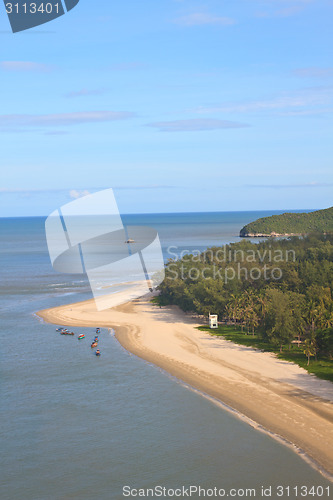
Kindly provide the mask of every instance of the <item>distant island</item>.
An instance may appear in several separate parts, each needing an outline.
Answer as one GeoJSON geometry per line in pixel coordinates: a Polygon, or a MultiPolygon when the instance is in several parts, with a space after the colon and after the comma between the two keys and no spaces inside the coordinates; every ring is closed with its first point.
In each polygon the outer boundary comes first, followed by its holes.
{"type": "Polygon", "coordinates": [[[244,226],[240,232],[240,237],[258,237],[281,236],[299,236],[315,232],[324,233],[333,233],[333,207],[308,213],[287,213],[261,218],[244,226]]]}

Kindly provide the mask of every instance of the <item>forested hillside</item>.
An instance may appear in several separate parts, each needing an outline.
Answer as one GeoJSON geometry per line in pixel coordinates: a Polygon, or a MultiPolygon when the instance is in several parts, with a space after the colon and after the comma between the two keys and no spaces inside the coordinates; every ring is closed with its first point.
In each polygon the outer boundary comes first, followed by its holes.
{"type": "Polygon", "coordinates": [[[281,350],[285,347],[289,348],[295,339],[301,343],[308,359],[319,354],[333,360],[333,235],[310,235],[303,238],[275,239],[271,238],[258,244],[244,240],[238,243],[212,248],[200,254],[186,255],[181,259],[169,261],[166,266],[166,277],[160,288],[160,304],[176,304],[185,311],[192,311],[206,316],[210,313],[219,314],[219,320],[239,327],[250,335],[255,333],[269,344],[277,346],[281,350]]]}
{"type": "Polygon", "coordinates": [[[308,213],[287,213],[261,218],[248,224],[241,229],[240,234],[241,237],[264,235],[268,236],[273,234],[282,235],[302,235],[314,232],[327,233],[333,233],[333,207],[308,213]]]}

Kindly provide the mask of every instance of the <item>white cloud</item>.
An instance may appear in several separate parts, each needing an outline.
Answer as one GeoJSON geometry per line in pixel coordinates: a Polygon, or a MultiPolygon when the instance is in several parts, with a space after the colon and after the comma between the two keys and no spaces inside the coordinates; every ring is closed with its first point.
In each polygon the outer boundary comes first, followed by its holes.
{"type": "Polygon", "coordinates": [[[171,132],[194,131],[205,131],[223,129],[228,129],[241,128],[248,127],[248,124],[239,123],[230,121],[215,119],[188,119],[186,120],[180,120],[160,122],[156,122],[148,124],[147,125],[158,129],[163,132],[171,132]]]}
{"type": "Polygon", "coordinates": [[[285,116],[306,116],[319,115],[332,114],[333,112],[333,107],[329,108],[320,108],[316,109],[287,111],[279,113],[280,115],[285,116]]]}
{"type": "MultiPolygon", "coordinates": [[[[106,187],[96,187],[90,188],[90,191],[85,189],[54,188],[43,188],[39,189],[33,188],[29,189],[25,188],[0,188],[0,195],[15,194],[27,196],[34,195],[43,195],[62,194],[69,195],[73,199],[77,199],[83,196],[85,196],[97,191],[104,190],[106,187]]],[[[130,191],[135,190],[145,190],[168,189],[177,189],[182,186],[150,184],[152,185],[117,185],[113,186],[114,190],[130,191]]]]}
{"type": "MultiPolygon", "coordinates": [[[[65,190],[61,188],[62,189],[50,189],[44,188],[46,189],[26,188],[0,188],[0,196],[3,195],[17,195],[22,197],[41,196],[49,196],[53,194],[62,194],[65,190]]],[[[66,193],[68,192],[66,189],[66,193]]]]}
{"type": "Polygon", "coordinates": [[[147,68],[147,64],[140,62],[124,62],[122,63],[118,63],[113,65],[109,67],[110,70],[117,71],[123,71],[138,70],[147,68]]]}
{"type": "Polygon", "coordinates": [[[44,133],[45,135],[58,136],[68,135],[68,131],[58,130],[51,130],[53,131],[48,131],[44,133]]]}
{"type": "Polygon", "coordinates": [[[317,0],[266,0],[266,3],[268,3],[272,5],[278,4],[283,5],[283,4],[294,5],[294,4],[299,5],[304,5],[312,3],[317,2],[317,0]]]}
{"type": "Polygon", "coordinates": [[[0,61],[0,69],[7,71],[20,72],[47,72],[51,70],[52,66],[45,64],[28,61],[0,61]]]}
{"type": "Polygon", "coordinates": [[[304,9],[304,6],[296,5],[288,7],[275,11],[273,14],[274,17],[289,17],[294,15],[300,12],[304,9]]]}
{"type": "Polygon", "coordinates": [[[308,5],[312,3],[317,0],[268,0],[265,2],[261,2],[261,7],[266,9],[263,11],[257,12],[257,17],[269,18],[280,17],[289,17],[294,15],[304,10],[308,5]],[[280,6],[279,10],[276,6],[280,6]]]}
{"type": "Polygon", "coordinates": [[[22,127],[59,126],[75,125],[88,123],[107,122],[126,119],[134,117],[135,113],[127,112],[103,111],[87,111],[85,112],[77,112],[40,115],[20,114],[0,115],[0,128],[11,130],[22,127]]]}
{"type": "Polygon", "coordinates": [[[231,25],[235,24],[235,20],[231,18],[227,17],[222,17],[206,13],[194,13],[175,19],[175,23],[186,26],[209,25],[220,25],[224,26],[231,25]]]}
{"type": "Polygon", "coordinates": [[[329,87],[319,87],[317,88],[310,88],[291,95],[289,94],[285,94],[270,99],[250,101],[241,103],[228,103],[217,106],[202,106],[197,108],[195,112],[202,114],[221,112],[226,113],[238,113],[257,112],[271,110],[297,110],[300,108],[308,108],[308,111],[315,112],[321,110],[320,106],[331,104],[333,96],[332,94],[333,88],[329,87]]]}
{"type": "Polygon", "coordinates": [[[76,199],[92,194],[87,190],[77,190],[73,189],[71,190],[70,190],[69,194],[71,198],[76,199]]]}
{"type": "Polygon", "coordinates": [[[299,68],[293,71],[293,74],[296,76],[306,78],[327,78],[333,76],[333,67],[306,67],[304,68],[299,68]]]}
{"type": "Polygon", "coordinates": [[[65,94],[65,97],[71,98],[87,96],[91,96],[102,95],[105,93],[106,93],[106,89],[86,89],[84,88],[77,91],[72,91],[65,94]]]}
{"type": "Polygon", "coordinates": [[[325,188],[333,186],[333,184],[332,183],[328,183],[308,182],[310,183],[290,184],[271,184],[263,185],[265,184],[257,185],[246,185],[245,187],[255,188],[274,189],[278,189],[299,188],[325,188]]]}

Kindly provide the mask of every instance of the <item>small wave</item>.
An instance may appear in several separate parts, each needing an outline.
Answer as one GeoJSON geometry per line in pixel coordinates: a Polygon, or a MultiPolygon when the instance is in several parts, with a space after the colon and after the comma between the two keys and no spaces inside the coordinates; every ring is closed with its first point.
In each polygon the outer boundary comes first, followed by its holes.
{"type": "Polygon", "coordinates": [[[43,324],[47,324],[47,323],[43,318],[39,316],[35,313],[32,313],[32,316],[36,319],[37,319],[38,322],[43,324]]]}

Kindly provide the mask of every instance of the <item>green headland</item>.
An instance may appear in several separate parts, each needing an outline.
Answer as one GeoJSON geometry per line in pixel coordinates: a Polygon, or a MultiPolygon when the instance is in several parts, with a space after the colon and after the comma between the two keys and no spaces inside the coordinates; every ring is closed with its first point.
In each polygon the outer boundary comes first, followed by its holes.
{"type": "Polygon", "coordinates": [[[333,233],[333,207],[330,208],[307,213],[287,213],[261,218],[248,224],[241,229],[240,233],[240,237],[278,236],[298,236],[316,232],[317,233],[333,233]]]}

